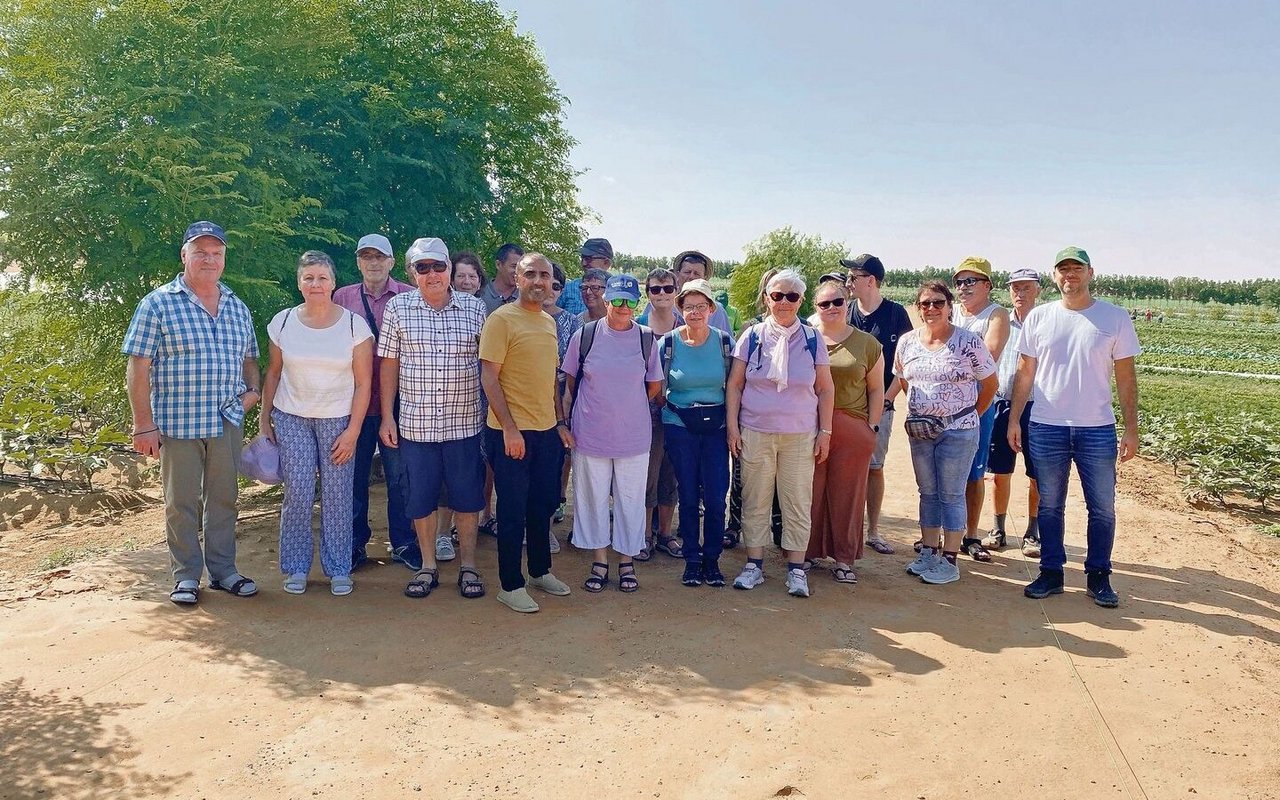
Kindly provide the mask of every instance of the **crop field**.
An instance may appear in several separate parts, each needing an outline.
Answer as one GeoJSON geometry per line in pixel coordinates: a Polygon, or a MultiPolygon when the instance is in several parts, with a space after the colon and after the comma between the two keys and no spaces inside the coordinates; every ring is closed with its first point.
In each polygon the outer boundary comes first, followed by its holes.
{"type": "Polygon", "coordinates": [[[1280,325],[1261,323],[1250,323],[1222,320],[1168,318],[1164,323],[1140,319],[1135,323],[1143,350],[1139,360],[1142,365],[1211,371],[1220,371],[1280,376],[1280,325]]]}

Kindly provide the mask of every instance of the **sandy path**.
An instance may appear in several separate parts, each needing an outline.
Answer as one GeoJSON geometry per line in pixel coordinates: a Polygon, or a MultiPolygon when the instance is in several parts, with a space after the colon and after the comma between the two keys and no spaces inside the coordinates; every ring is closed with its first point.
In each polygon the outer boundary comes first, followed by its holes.
{"type": "MultiPolygon", "coordinates": [[[[905,575],[916,495],[901,431],[890,453],[886,532],[901,546],[893,557],[868,553],[852,590],[816,572],[809,601],[785,596],[777,557],[767,564],[770,580],[752,593],[679,586],[680,563],[662,556],[641,568],[642,591],[591,596],[576,589],[590,559],[566,547],[555,570],[576,588],[571,598],[538,597],[545,611],[531,617],[514,615],[491,598],[465,602],[451,587],[457,570],[446,565],[441,589],[424,602],[400,596],[408,571],[391,563],[359,571],[355,596],[339,600],[316,584],[302,598],[283,594],[274,575],[274,518],[254,509],[242,527],[241,566],[265,589],[250,601],[206,591],[196,610],[169,604],[167,553],[152,546],[73,567],[39,597],[0,604],[0,797],[375,797],[680,798],[796,796],[918,798],[1280,798],[1280,748],[1271,734],[1280,714],[1280,546],[1219,514],[1191,511],[1171,498],[1168,471],[1151,464],[1126,465],[1115,583],[1124,600],[1117,611],[1098,609],[1083,595],[1080,568],[1084,518],[1077,490],[1069,517],[1070,591],[1041,603],[1019,593],[1030,568],[1013,547],[985,566],[965,561],[961,583],[931,588],[905,575]]],[[[157,542],[158,512],[153,509],[115,524],[142,542],[157,542]]],[[[492,541],[483,543],[481,564],[495,592],[496,566],[492,541]]],[[[740,555],[731,552],[723,566],[736,571],[740,555]]]]}

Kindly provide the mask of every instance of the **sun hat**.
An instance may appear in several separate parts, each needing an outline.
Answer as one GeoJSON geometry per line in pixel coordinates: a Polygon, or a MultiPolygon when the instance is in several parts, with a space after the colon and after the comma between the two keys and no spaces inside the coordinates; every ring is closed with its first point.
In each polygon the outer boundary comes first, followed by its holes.
{"type": "Polygon", "coordinates": [[[676,300],[678,306],[682,306],[682,302],[685,296],[692,293],[700,294],[707,298],[711,305],[711,311],[714,312],[717,305],[714,290],[710,282],[704,279],[693,279],[686,282],[677,294],[676,300]]]}
{"type": "Polygon", "coordinates": [[[977,273],[983,276],[989,281],[992,279],[992,267],[989,261],[983,258],[974,256],[970,256],[963,261],[953,272],[953,276],[958,275],[962,272],[968,271],[977,273]]]}

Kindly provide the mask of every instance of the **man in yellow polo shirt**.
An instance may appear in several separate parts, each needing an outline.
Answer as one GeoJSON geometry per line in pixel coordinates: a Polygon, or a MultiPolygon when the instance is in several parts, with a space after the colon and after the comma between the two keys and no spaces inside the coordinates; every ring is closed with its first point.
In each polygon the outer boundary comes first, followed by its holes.
{"type": "Polygon", "coordinates": [[[496,599],[516,611],[529,614],[540,609],[524,587],[528,584],[554,595],[569,595],[570,588],[551,574],[550,534],[551,516],[559,501],[559,479],[566,447],[572,447],[572,435],[557,416],[556,394],[558,343],[555,321],[541,309],[551,289],[553,271],[549,259],[538,253],[528,253],[521,258],[516,273],[518,300],[495,309],[484,325],[479,344],[482,386],[490,404],[486,430],[486,447],[494,473],[500,582],[502,589],[496,599]],[[529,581],[525,580],[520,557],[527,543],[529,581]]]}

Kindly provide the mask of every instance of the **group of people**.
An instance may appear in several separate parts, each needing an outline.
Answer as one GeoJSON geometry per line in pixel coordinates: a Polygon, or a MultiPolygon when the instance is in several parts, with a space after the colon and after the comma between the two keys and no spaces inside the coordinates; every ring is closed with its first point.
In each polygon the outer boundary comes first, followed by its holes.
{"type": "Polygon", "coordinates": [[[764,554],[771,542],[785,553],[787,593],[807,598],[811,571],[825,565],[837,583],[854,584],[865,545],[883,554],[895,552],[880,531],[885,461],[899,393],[907,397],[904,419],[919,492],[920,553],[906,568],[930,585],[958,581],[960,553],[981,561],[1004,544],[1015,454],[1022,451],[1031,485],[1023,552],[1041,559],[1041,573],[1024,591],[1033,598],[1064,591],[1064,499],[1070,463],[1077,463],[1088,507],[1088,591],[1101,606],[1119,603],[1109,579],[1114,529],[1115,463],[1136,453],[1136,336],[1127,313],[1089,295],[1090,257],[1077,247],[1061,251],[1052,271],[1063,300],[1036,307],[1041,278],[1034,269],[1016,269],[1009,280],[1013,313],[993,302],[990,262],[970,257],[956,269],[953,284],[925,282],[914,298],[921,325],[881,292],[886,270],[871,254],[844,260],[813,287],[814,315],[798,316],[811,288],[795,268],[768,269],[759,281],[756,318],[746,322],[710,284],[713,263],[693,249],[640,279],[613,271],[613,248],[605,239],[589,239],[580,250],[582,277],[570,286],[560,265],[511,243],[496,250],[492,280],[475,253],[452,253],[439,238],[417,238],[404,253],[408,284],[392,278],[396,254],[385,235],[367,234],[356,245],[361,282],[339,288],[333,259],[318,250],[301,254],[296,271],[302,304],[278,312],[268,325],[269,355],[264,376],[249,310],[223,282],[228,237],[219,226],[203,220],[188,227],[180,252],[183,273],[142,299],[124,341],[135,450],[160,458],[176,604],[196,604],[205,568],[210,588],[250,597],[259,587],[235,566],[236,475],[245,411],[261,401],[260,435],[277,447],[283,483],[279,559],[285,592],[306,592],[315,550],[311,514],[320,487],[320,564],[334,596],[350,594],[370,540],[368,484],[375,450],[386,474],[390,557],[413,570],[405,595],[426,598],[440,583],[440,563],[457,559],[456,584],[465,599],[488,592],[475,558],[479,531],[497,535],[499,601],[520,613],[540,610],[527,587],[563,597],[572,589],[550,571],[570,480],[573,488],[572,544],[593,556],[581,586],[590,593],[640,588],[636,564],[659,552],[684,560],[684,586],[726,586],[722,554],[742,543],[746,557],[732,585],[746,591],[765,583],[764,554]],[[978,536],[986,471],[995,473],[995,525],[987,537],[978,536]],[[1110,388],[1115,373],[1125,431],[1118,445],[1110,388]]]}

